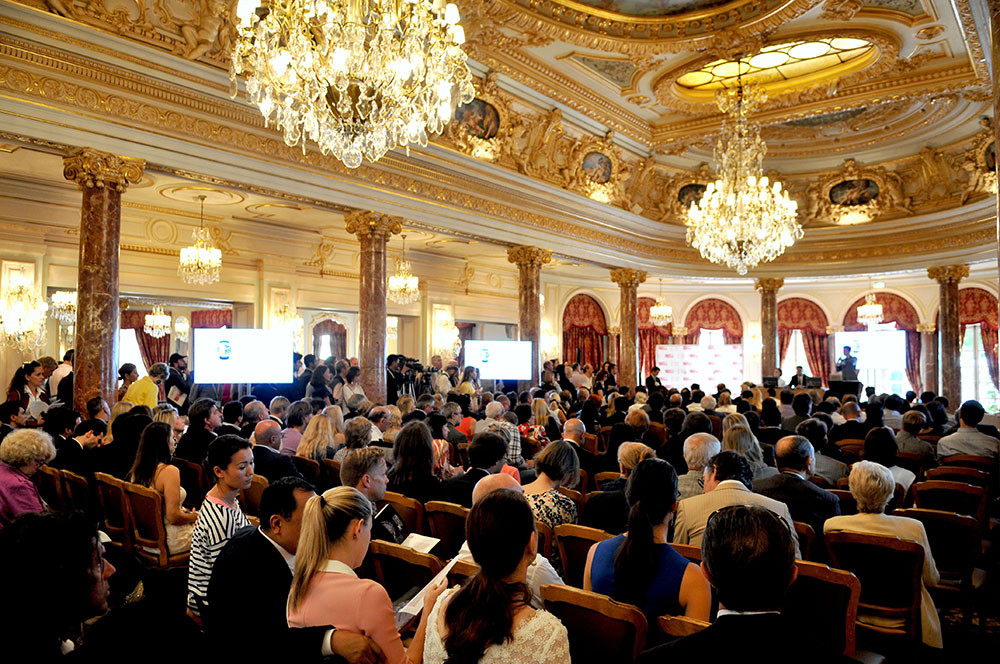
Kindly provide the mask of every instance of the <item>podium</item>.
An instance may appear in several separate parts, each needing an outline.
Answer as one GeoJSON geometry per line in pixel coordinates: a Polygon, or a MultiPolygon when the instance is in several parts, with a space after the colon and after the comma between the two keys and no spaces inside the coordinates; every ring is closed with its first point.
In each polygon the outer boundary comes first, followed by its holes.
{"type": "Polygon", "coordinates": [[[829,389],[835,393],[842,395],[852,394],[860,399],[863,385],[860,381],[847,381],[838,379],[834,379],[831,375],[829,382],[829,389]]]}

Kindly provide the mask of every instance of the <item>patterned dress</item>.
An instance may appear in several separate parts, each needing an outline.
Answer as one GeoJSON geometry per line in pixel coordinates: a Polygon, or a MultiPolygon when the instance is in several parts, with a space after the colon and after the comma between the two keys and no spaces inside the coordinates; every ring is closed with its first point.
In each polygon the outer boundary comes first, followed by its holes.
{"type": "MultiPolygon", "coordinates": [[[[556,489],[551,489],[543,493],[525,496],[537,520],[542,522],[554,530],[557,525],[577,523],[577,512],[576,503],[570,498],[562,494],[556,489]]],[[[557,547],[553,546],[550,561],[557,570],[562,571],[561,562],[557,547]]]]}

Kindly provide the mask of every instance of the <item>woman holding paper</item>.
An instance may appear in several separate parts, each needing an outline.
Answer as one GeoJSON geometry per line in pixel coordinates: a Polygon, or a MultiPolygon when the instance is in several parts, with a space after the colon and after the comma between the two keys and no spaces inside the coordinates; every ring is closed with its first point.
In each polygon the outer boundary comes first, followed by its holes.
{"type": "Polygon", "coordinates": [[[415,637],[408,648],[404,647],[396,626],[392,603],[385,589],[373,580],[358,578],[354,570],[362,564],[370,543],[373,511],[372,503],[355,488],[341,486],[313,497],[306,503],[287,610],[289,627],[333,625],[338,629],[366,634],[376,642],[385,655],[386,664],[422,664],[428,612],[446,586],[445,582],[429,589],[425,596],[424,607],[415,637]]]}

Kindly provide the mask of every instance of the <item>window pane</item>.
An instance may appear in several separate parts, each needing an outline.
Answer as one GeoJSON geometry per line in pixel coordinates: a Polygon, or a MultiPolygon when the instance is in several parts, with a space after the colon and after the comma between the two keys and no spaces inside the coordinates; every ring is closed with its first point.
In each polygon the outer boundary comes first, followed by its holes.
{"type": "Polygon", "coordinates": [[[327,334],[320,335],[320,347],[319,358],[325,358],[332,356],[331,335],[327,334]]]}
{"type": "Polygon", "coordinates": [[[797,366],[802,366],[804,374],[808,376],[814,375],[807,360],[801,331],[796,329],[792,331],[788,348],[786,352],[785,357],[781,364],[782,377],[786,382],[790,380],[791,376],[795,375],[797,366]]]}

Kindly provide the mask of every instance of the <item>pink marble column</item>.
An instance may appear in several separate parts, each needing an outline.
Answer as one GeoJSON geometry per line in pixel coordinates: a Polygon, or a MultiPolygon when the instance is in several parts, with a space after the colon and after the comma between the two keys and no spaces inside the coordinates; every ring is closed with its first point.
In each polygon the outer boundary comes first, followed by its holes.
{"type": "MultiPolygon", "coordinates": [[[[996,146],[1000,148],[1000,74],[1000,25],[1000,1],[991,0],[990,4],[992,43],[993,101],[994,105],[994,132],[996,146]]],[[[997,196],[997,242],[998,276],[1000,276],[1000,196],[997,196]]]]}
{"type": "Polygon", "coordinates": [[[119,248],[121,209],[121,197],[128,185],[141,181],[144,161],[82,147],[64,158],[64,178],[77,183],[82,191],[82,208],[78,268],[78,294],[74,370],[74,409],[86,413],[86,401],[99,395],[109,403],[114,403],[116,394],[119,309],[119,248]]]}
{"type": "Polygon", "coordinates": [[[936,326],[934,322],[924,324],[922,323],[917,325],[917,331],[921,333],[922,337],[923,369],[923,390],[937,393],[938,389],[938,366],[937,362],[938,356],[936,330],[936,326]]]}
{"type": "Polygon", "coordinates": [[[761,330],[762,350],[761,355],[762,377],[774,376],[774,370],[779,367],[778,342],[777,292],[783,285],[783,278],[762,278],[755,281],[755,288],[761,292],[761,330]]]}
{"type": "Polygon", "coordinates": [[[370,211],[360,211],[349,214],[345,218],[347,232],[357,235],[360,245],[359,299],[359,346],[358,359],[361,372],[360,379],[366,393],[371,401],[386,403],[386,296],[387,286],[386,247],[389,236],[401,233],[401,218],[370,211]]]}
{"type": "Polygon", "coordinates": [[[519,272],[519,340],[532,342],[532,381],[520,381],[519,391],[540,383],[541,297],[540,277],[541,267],[551,261],[551,251],[531,246],[517,246],[507,249],[508,261],[517,265],[519,272]]]}
{"type": "Polygon", "coordinates": [[[638,374],[637,337],[638,312],[637,299],[637,286],[646,280],[646,271],[623,268],[611,270],[611,280],[620,286],[620,315],[619,326],[620,330],[619,385],[623,388],[634,389],[640,382],[638,374]]]}
{"type": "Polygon", "coordinates": [[[961,401],[961,378],[960,355],[961,333],[958,301],[959,281],[969,275],[969,268],[966,264],[928,268],[928,276],[940,283],[940,342],[941,394],[948,398],[951,410],[957,409],[961,401]]]}

